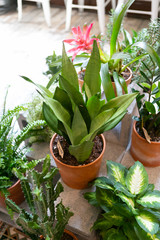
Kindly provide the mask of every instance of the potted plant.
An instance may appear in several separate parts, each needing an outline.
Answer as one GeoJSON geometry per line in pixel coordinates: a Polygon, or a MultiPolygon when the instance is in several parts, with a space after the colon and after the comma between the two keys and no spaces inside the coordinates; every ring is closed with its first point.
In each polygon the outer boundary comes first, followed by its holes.
{"type": "Polygon", "coordinates": [[[29,237],[33,240],[41,239],[52,240],[63,240],[67,239],[66,234],[70,236],[72,240],[77,240],[76,236],[72,233],[65,229],[65,227],[73,213],[69,211],[69,208],[65,207],[62,202],[56,203],[60,194],[63,190],[63,186],[59,181],[55,188],[53,180],[58,171],[58,169],[54,167],[51,167],[50,161],[50,157],[51,156],[47,155],[42,166],[42,170],[43,171],[39,172],[34,169],[25,172],[25,176],[20,170],[14,169],[16,176],[21,180],[22,186],[26,201],[31,212],[27,212],[26,209],[22,209],[18,206],[11,200],[8,197],[6,200],[6,204],[11,217],[13,217],[13,213],[17,213],[16,218],[16,222],[29,237]]]}
{"type": "Polygon", "coordinates": [[[154,189],[154,184],[148,184],[148,175],[144,167],[141,163],[137,161],[132,167],[128,169],[124,166],[122,164],[110,161],[107,161],[107,177],[103,176],[98,178],[94,180],[93,184],[96,188],[95,192],[85,193],[84,196],[88,201],[88,202],[93,205],[100,208],[102,212],[100,216],[91,229],[97,230],[100,236],[100,239],[104,239],[107,240],[111,239],[136,240],[155,240],[160,238],[160,229],[159,222],[160,216],[159,212],[160,208],[160,191],[154,189]]]}
{"type": "Polygon", "coordinates": [[[18,204],[20,204],[24,199],[24,197],[21,189],[20,180],[18,180],[12,172],[13,168],[23,169],[23,168],[27,167],[26,162],[27,164],[26,152],[27,154],[27,148],[22,144],[24,140],[29,138],[30,136],[34,136],[40,132],[47,123],[44,121],[35,121],[27,125],[23,130],[19,131],[15,128],[15,124],[14,122],[18,117],[20,112],[27,109],[23,106],[17,106],[12,110],[5,111],[5,106],[2,114],[0,118],[0,205],[5,206],[4,202],[5,198],[4,196],[9,194],[9,198],[10,198],[18,204]]]}
{"type": "Polygon", "coordinates": [[[80,189],[88,186],[88,182],[94,179],[98,174],[102,158],[105,148],[105,142],[104,137],[100,134],[116,126],[127,112],[127,107],[131,104],[137,93],[129,94],[115,98],[105,103],[105,100],[101,100],[101,81],[99,71],[100,73],[100,57],[98,47],[95,40],[90,60],[86,68],[85,79],[83,89],[83,93],[80,92],[78,82],[78,77],[75,69],[72,63],[66,54],[65,49],[63,49],[62,62],[62,74],[60,77],[60,87],[57,87],[54,94],[53,94],[47,89],[40,85],[36,84],[28,78],[24,77],[23,78],[28,81],[35,84],[37,87],[44,100],[43,110],[44,118],[53,131],[59,135],[53,137],[50,144],[50,150],[60,171],[62,179],[68,186],[80,189]]]}
{"type": "Polygon", "coordinates": [[[138,85],[142,90],[136,98],[139,115],[138,117],[133,117],[136,121],[133,126],[132,137],[131,147],[130,152],[135,161],[140,161],[146,166],[151,167],[160,166],[160,58],[153,48],[149,48],[152,50],[150,53],[152,60],[153,67],[149,68],[145,63],[143,63],[145,70],[144,72],[141,71],[142,80],[138,85]]]}

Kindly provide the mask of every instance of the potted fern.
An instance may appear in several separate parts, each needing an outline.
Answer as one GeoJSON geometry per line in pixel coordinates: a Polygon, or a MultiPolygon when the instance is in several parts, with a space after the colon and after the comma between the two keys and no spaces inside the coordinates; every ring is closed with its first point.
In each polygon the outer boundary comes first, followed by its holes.
{"type": "Polygon", "coordinates": [[[59,169],[51,166],[51,162],[49,154],[47,155],[43,163],[41,172],[36,171],[35,169],[29,170],[23,173],[15,168],[14,171],[18,178],[21,180],[22,186],[26,201],[31,212],[28,212],[24,209],[22,209],[18,206],[11,200],[7,197],[6,202],[7,208],[12,218],[14,213],[15,213],[16,222],[29,237],[33,240],[41,239],[52,240],[63,240],[67,239],[68,234],[72,240],[77,240],[76,236],[68,230],[65,230],[65,227],[73,213],[68,210],[70,209],[63,205],[61,200],[58,204],[57,201],[60,194],[63,190],[63,186],[59,181],[55,187],[53,183],[53,180],[59,169]]]}
{"type": "Polygon", "coordinates": [[[92,53],[86,69],[84,86],[83,87],[83,93],[79,90],[78,77],[76,71],[71,61],[67,56],[64,48],[63,47],[62,64],[62,75],[60,76],[59,87],[57,87],[53,95],[47,88],[35,83],[26,77],[22,77],[28,81],[35,84],[44,100],[43,109],[44,117],[47,123],[58,135],[54,136],[53,137],[50,144],[50,150],[60,171],[62,179],[68,186],[80,189],[88,186],[88,182],[94,179],[98,174],[102,158],[105,148],[105,141],[103,135],[100,134],[116,126],[127,112],[127,108],[136,96],[138,93],[128,94],[115,98],[105,103],[105,100],[101,99],[100,59],[100,55],[96,41],[94,41],[92,53]]]}
{"type": "Polygon", "coordinates": [[[5,106],[1,116],[0,117],[0,205],[5,207],[5,195],[9,195],[12,200],[18,204],[20,204],[24,199],[24,197],[21,188],[20,181],[15,176],[12,171],[14,167],[15,168],[22,169],[26,167],[27,159],[26,157],[27,149],[23,144],[23,141],[27,139],[31,136],[37,135],[46,124],[46,122],[38,120],[31,123],[26,126],[23,130],[19,131],[15,130],[15,121],[18,117],[20,112],[27,109],[23,106],[18,106],[11,110],[5,111],[5,106]]]}
{"type": "Polygon", "coordinates": [[[141,163],[137,161],[132,167],[128,169],[124,166],[122,164],[110,161],[107,161],[107,177],[100,177],[94,180],[93,184],[97,189],[93,192],[85,193],[84,197],[88,200],[88,202],[96,207],[101,207],[99,208],[103,211],[98,219],[94,224],[92,228],[98,232],[102,240],[116,239],[131,240],[147,240],[160,239],[160,228],[159,221],[160,217],[159,213],[160,209],[160,191],[154,189],[154,184],[148,184],[148,175],[144,167],[141,163]]]}
{"type": "Polygon", "coordinates": [[[152,68],[149,68],[143,61],[143,68],[146,71],[140,71],[141,75],[141,82],[138,82],[138,85],[142,90],[136,98],[139,115],[133,118],[137,121],[133,125],[131,148],[131,154],[135,161],[140,161],[146,166],[153,167],[160,166],[160,58],[153,48],[150,47],[150,54],[152,62],[152,68]]]}

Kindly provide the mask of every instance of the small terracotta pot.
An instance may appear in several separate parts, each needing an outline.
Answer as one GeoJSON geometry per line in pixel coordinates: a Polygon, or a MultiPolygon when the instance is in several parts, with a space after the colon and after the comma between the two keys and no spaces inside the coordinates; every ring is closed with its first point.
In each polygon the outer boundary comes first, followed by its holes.
{"type": "MultiPolygon", "coordinates": [[[[20,180],[19,179],[16,183],[9,188],[8,189],[9,193],[10,191],[10,195],[7,197],[16,203],[18,205],[20,204],[25,200],[23,192],[21,188],[20,180]]],[[[6,207],[5,202],[5,198],[0,192],[0,206],[5,207],[6,207]]]]}
{"type": "Polygon", "coordinates": [[[54,140],[57,134],[54,134],[50,142],[50,151],[55,161],[60,173],[61,177],[65,184],[72,188],[77,189],[83,189],[88,187],[88,183],[97,177],[98,175],[101,163],[104,153],[106,144],[105,143],[105,139],[103,135],[102,134],[100,135],[102,139],[103,143],[103,148],[102,152],[98,158],[94,161],[93,162],[86,165],[75,166],[71,166],[63,163],[56,158],[54,154],[52,149],[54,140]]]}
{"type": "Polygon", "coordinates": [[[144,166],[149,167],[155,167],[160,166],[160,142],[153,142],[149,143],[142,137],[137,133],[136,128],[136,123],[135,121],[133,125],[132,136],[132,140],[131,145],[130,152],[135,161],[140,161],[144,166]]]}
{"type": "MultiPolygon", "coordinates": [[[[130,83],[133,75],[131,70],[128,66],[127,69],[129,70],[130,74],[128,79],[126,80],[125,81],[127,86],[127,88],[130,83]]],[[[112,84],[114,91],[116,97],[117,95],[116,87],[114,82],[112,82],[112,84]]],[[[122,89],[123,94],[125,94],[124,90],[122,89]]]]}
{"type": "Polygon", "coordinates": [[[65,228],[64,232],[71,236],[74,240],[78,240],[78,239],[73,233],[66,229],[65,228]]]}

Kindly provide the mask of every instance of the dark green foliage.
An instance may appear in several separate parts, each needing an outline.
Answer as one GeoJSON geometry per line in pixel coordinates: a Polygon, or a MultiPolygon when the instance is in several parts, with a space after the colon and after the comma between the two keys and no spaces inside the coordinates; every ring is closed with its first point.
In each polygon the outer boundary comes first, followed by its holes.
{"type": "Polygon", "coordinates": [[[13,109],[14,110],[8,110],[5,114],[5,110],[0,118],[0,191],[7,193],[6,192],[6,188],[10,187],[12,185],[12,181],[16,178],[12,172],[13,168],[22,169],[26,167],[26,163],[27,161],[26,156],[25,158],[26,153],[29,149],[26,148],[26,146],[22,146],[22,143],[27,139],[32,136],[33,136],[37,135],[46,124],[45,121],[35,121],[27,125],[23,130],[19,131],[15,130],[15,122],[19,116],[19,112],[26,110],[26,108],[22,106],[18,106],[13,109]]]}
{"type": "Polygon", "coordinates": [[[65,52],[65,48],[63,48],[62,63],[62,74],[59,78],[59,85],[55,90],[54,94],[44,87],[35,83],[26,77],[23,78],[36,86],[45,103],[43,105],[43,114],[46,121],[52,130],[66,139],[69,144],[69,151],[77,160],[80,163],[84,162],[90,155],[92,151],[94,138],[97,135],[116,126],[121,120],[125,114],[128,107],[137,95],[135,94],[127,94],[118,98],[111,99],[107,104],[102,98],[101,89],[100,66],[100,56],[98,47],[96,41],[93,43],[93,50],[87,66],[82,92],[79,88],[77,73],[72,63],[65,52]]]}
{"type": "MultiPolygon", "coordinates": [[[[150,67],[143,62],[142,61],[144,71],[140,71],[141,75],[141,83],[138,83],[138,85],[142,90],[136,98],[137,102],[137,106],[139,111],[139,117],[134,118],[138,121],[137,126],[139,129],[140,134],[146,138],[148,142],[153,141],[159,141],[160,133],[160,64],[158,64],[152,59],[152,65],[154,65],[154,67],[150,69],[150,67]]],[[[160,62],[160,58],[159,56],[159,60],[160,62]]]]}
{"type": "Polygon", "coordinates": [[[154,190],[154,184],[148,184],[148,176],[146,171],[144,167],[141,163],[137,161],[132,167],[128,169],[122,165],[118,163],[111,161],[107,161],[107,171],[108,177],[99,177],[92,183],[96,188],[95,192],[89,193],[85,193],[84,196],[88,201],[88,202],[94,206],[101,208],[102,211],[100,216],[91,229],[97,230],[101,236],[103,240],[149,240],[156,240],[160,239],[159,236],[160,227],[159,223],[160,217],[160,191],[154,190]]]}
{"type": "Polygon", "coordinates": [[[20,208],[11,200],[7,198],[6,200],[6,204],[11,217],[13,217],[13,213],[18,213],[18,216],[16,216],[16,222],[31,239],[39,239],[40,235],[43,235],[44,238],[49,240],[60,240],[63,233],[65,227],[73,213],[68,210],[70,209],[66,207],[60,202],[56,205],[55,201],[56,201],[60,194],[63,190],[63,185],[59,182],[54,188],[53,180],[58,171],[58,169],[54,167],[51,167],[50,161],[50,157],[48,154],[45,159],[43,164],[42,171],[38,172],[34,169],[27,171],[25,175],[18,170],[14,173],[20,178],[22,187],[25,197],[26,201],[28,204],[30,210],[29,214],[26,210],[20,208]]]}

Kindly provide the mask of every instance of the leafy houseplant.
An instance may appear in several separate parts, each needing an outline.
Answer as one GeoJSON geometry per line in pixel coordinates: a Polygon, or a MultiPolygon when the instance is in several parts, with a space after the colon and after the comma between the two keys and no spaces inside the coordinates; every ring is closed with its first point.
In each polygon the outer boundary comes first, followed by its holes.
{"type": "MultiPolygon", "coordinates": [[[[113,99],[106,103],[101,98],[101,81],[99,71],[100,73],[100,57],[97,45],[95,40],[90,60],[86,68],[83,91],[82,94],[79,89],[77,73],[72,63],[66,54],[65,49],[63,49],[62,62],[62,74],[59,81],[60,87],[57,87],[54,94],[53,94],[47,89],[40,85],[36,84],[28,78],[22,77],[26,80],[36,85],[44,99],[43,111],[44,117],[47,123],[53,130],[55,132],[65,138],[69,145],[69,153],[76,158],[79,165],[84,165],[86,160],[90,157],[94,145],[93,141],[96,135],[98,135],[116,126],[126,113],[126,109],[131,103],[137,94],[135,93],[122,96],[113,99]]],[[[74,172],[76,167],[72,167],[74,172]]],[[[60,174],[62,175],[60,168],[60,174]]]]}
{"type": "MultiPolygon", "coordinates": [[[[42,172],[38,172],[34,169],[27,171],[25,175],[21,173],[21,171],[15,169],[15,173],[19,179],[21,179],[22,188],[27,202],[30,210],[28,213],[25,209],[22,209],[15,204],[12,200],[6,198],[6,204],[11,217],[13,217],[13,213],[17,213],[16,222],[22,229],[32,240],[36,240],[43,236],[47,240],[60,240],[64,232],[65,227],[73,213],[69,211],[69,208],[67,208],[62,204],[62,200],[59,204],[56,204],[56,201],[60,193],[64,190],[62,185],[59,181],[54,189],[53,180],[59,169],[50,166],[50,158],[48,154],[44,160],[42,168],[42,172]]],[[[72,238],[76,240],[78,238],[72,238]]]]}
{"type": "Polygon", "coordinates": [[[99,219],[94,223],[93,228],[98,231],[102,239],[108,240],[112,239],[117,240],[123,239],[124,240],[156,240],[160,239],[160,228],[159,224],[160,216],[159,212],[160,208],[160,193],[158,190],[154,190],[154,184],[148,184],[148,176],[146,171],[144,167],[141,163],[137,161],[132,167],[128,169],[124,166],[119,163],[107,161],[107,173],[108,177],[100,177],[96,179],[93,184],[96,188],[95,192],[85,193],[84,197],[93,205],[102,209],[102,213],[99,219]]]}
{"type": "Polygon", "coordinates": [[[153,70],[150,70],[147,65],[143,63],[145,70],[144,72],[141,71],[142,78],[141,83],[138,83],[139,87],[141,87],[142,91],[137,97],[137,105],[139,113],[139,117],[135,117],[136,122],[134,126],[132,136],[131,153],[134,159],[141,161],[144,165],[149,166],[160,166],[160,157],[159,159],[160,153],[160,58],[152,48],[152,55],[151,53],[152,58],[153,70]],[[154,56],[158,56],[157,57],[155,62],[154,56]],[[139,145],[140,149],[138,147],[139,145]]]}
{"type": "MultiPolygon", "coordinates": [[[[13,168],[22,169],[26,167],[26,161],[27,163],[26,155],[27,149],[26,147],[21,145],[23,141],[32,136],[39,134],[41,130],[46,125],[46,121],[35,121],[29,124],[19,132],[15,130],[14,123],[14,119],[18,118],[20,111],[22,111],[26,110],[26,108],[22,106],[17,106],[12,110],[4,111],[0,119],[0,200],[2,205],[4,205],[4,199],[3,194],[8,194],[8,189],[10,193],[10,195],[13,190],[13,184],[17,187],[16,183],[15,185],[14,183],[18,181],[17,180],[12,172],[13,168]]],[[[12,198],[17,199],[18,203],[24,199],[20,199],[20,196],[13,195],[12,198]]],[[[19,191],[20,192],[16,194],[21,194],[20,186],[20,182],[18,180],[19,191]]]]}

